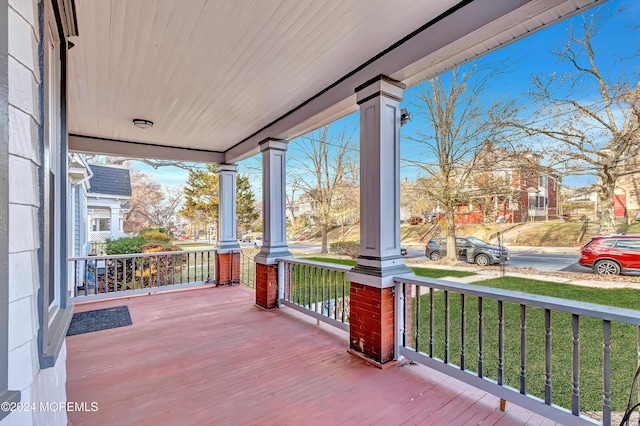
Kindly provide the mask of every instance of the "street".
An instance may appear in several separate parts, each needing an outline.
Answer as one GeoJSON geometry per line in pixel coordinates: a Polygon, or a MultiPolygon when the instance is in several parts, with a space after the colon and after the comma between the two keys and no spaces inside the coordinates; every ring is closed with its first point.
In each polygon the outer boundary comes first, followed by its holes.
{"type": "MultiPolygon", "coordinates": [[[[584,272],[583,273],[591,271],[587,268],[583,267],[578,264],[579,255],[575,254],[558,254],[527,252],[511,252],[511,258],[506,264],[507,266],[521,268],[531,268],[543,271],[584,272]]],[[[301,251],[311,254],[320,252],[320,244],[306,244],[290,243],[290,250],[301,251]]],[[[407,258],[424,260],[427,261],[425,257],[423,248],[408,248],[407,258]]],[[[241,247],[249,247],[253,244],[245,243],[241,243],[241,247]]]]}

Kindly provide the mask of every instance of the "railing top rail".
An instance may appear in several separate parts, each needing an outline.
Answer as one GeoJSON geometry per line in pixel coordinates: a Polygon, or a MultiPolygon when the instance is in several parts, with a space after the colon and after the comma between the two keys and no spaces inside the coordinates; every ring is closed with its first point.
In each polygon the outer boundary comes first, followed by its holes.
{"type": "Polygon", "coordinates": [[[349,271],[353,268],[348,266],[325,262],[302,260],[294,258],[278,258],[277,261],[280,262],[284,262],[294,264],[309,266],[313,266],[328,269],[345,272],[349,271]]]}
{"type": "Polygon", "coordinates": [[[419,278],[412,274],[400,276],[394,276],[395,283],[404,283],[428,287],[491,299],[506,301],[536,307],[607,320],[631,324],[640,326],[640,311],[558,298],[527,293],[448,281],[439,279],[419,278]]]}
{"type": "Polygon", "coordinates": [[[125,258],[142,257],[158,256],[173,255],[180,255],[196,253],[216,252],[217,251],[214,247],[210,249],[188,250],[159,252],[139,253],[116,255],[91,256],[79,257],[72,257],[68,258],[68,261],[102,260],[121,259],[125,258]]]}

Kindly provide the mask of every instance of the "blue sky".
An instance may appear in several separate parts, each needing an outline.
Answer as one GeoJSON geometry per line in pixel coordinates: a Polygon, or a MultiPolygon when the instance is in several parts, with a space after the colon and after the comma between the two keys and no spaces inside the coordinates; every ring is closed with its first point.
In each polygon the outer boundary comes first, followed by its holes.
{"type": "MultiPolygon", "coordinates": [[[[567,29],[572,21],[579,27],[582,17],[580,15],[535,33],[522,40],[508,45],[486,56],[484,60],[499,62],[508,60],[511,70],[507,76],[493,84],[489,92],[489,96],[498,97],[513,97],[524,99],[523,95],[529,88],[530,79],[533,74],[565,71],[550,52],[561,47],[567,39],[567,29]]],[[[606,10],[615,11],[626,5],[624,10],[615,14],[605,22],[593,44],[601,67],[605,69],[613,75],[617,75],[621,70],[620,64],[615,61],[616,58],[633,56],[640,48],[640,0],[611,0],[603,6],[606,10]],[[636,29],[631,29],[634,24],[636,29]]],[[[176,185],[185,183],[188,174],[185,170],[173,167],[164,167],[156,170],[140,162],[135,162],[132,167],[153,174],[160,183],[167,185],[176,185]]],[[[259,173],[253,173],[260,165],[260,158],[257,156],[239,163],[239,172],[256,176],[255,185],[257,193],[260,185],[259,173]]],[[[595,181],[594,177],[564,177],[564,184],[571,186],[581,186],[595,181]]],[[[358,117],[357,112],[331,125],[338,127],[358,127],[358,117]]],[[[420,155],[410,141],[403,138],[401,148],[401,157],[420,155]]],[[[413,180],[420,175],[420,170],[403,164],[400,176],[413,180]]],[[[425,126],[415,119],[403,127],[401,132],[405,136],[413,134],[418,126],[425,126]]],[[[626,63],[625,72],[640,71],[640,58],[634,58],[626,63]]],[[[406,90],[404,106],[417,95],[417,86],[406,90]]],[[[295,145],[300,141],[294,140],[290,143],[289,160],[295,153],[295,145]]],[[[288,168],[293,172],[296,168],[295,164],[288,164],[288,168]]],[[[591,9],[588,13],[593,13],[596,9],[591,9]]]]}

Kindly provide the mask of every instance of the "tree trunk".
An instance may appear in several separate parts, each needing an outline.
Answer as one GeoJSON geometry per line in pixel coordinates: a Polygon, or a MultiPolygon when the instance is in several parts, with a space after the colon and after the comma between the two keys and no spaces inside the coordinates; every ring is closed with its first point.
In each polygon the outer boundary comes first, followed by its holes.
{"type": "Polygon", "coordinates": [[[327,223],[325,221],[322,225],[322,239],[321,250],[321,254],[325,254],[328,253],[327,247],[328,227],[327,223]]]}
{"type": "Polygon", "coordinates": [[[598,196],[600,224],[598,232],[603,235],[615,234],[617,231],[617,226],[615,221],[614,204],[614,195],[615,181],[613,178],[602,178],[602,185],[599,189],[598,196]]]}
{"type": "Polygon", "coordinates": [[[443,228],[444,233],[446,237],[447,254],[445,258],[448,261],[454,262],[457,261],[457,252],[455,242],[455,224],[454,220],[455,216],[455,206],[450,208],[446,208],[445,215],[445,222],[443,228]]]}

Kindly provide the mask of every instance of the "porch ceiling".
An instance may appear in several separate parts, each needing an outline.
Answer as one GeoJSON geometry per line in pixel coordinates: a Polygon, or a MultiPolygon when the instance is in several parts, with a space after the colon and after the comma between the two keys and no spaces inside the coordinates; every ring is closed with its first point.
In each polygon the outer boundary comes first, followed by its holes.
{"type": "Polygon", "coordinates": [[[268,137],[290,139],[356,110],[354,88],[379,74],[388,75],[410,86],[594,4],[600,0],[430,0],[348,0],[278,0],[258,1],[236,0],[150,0],[125,2],[117,0],[76,0],[79,37],[72,39],[75,46],[69,53],[69,133],[79,136],[70,138],[71,150],[151,157],[234,162],[257,152],[258,143],[268,137]],[[132,125],[134,117],[154,121],[153,129],[140,130],[132,125]],[[175,151],[119,142],[134,142],[189,150],[175,151]]]}

